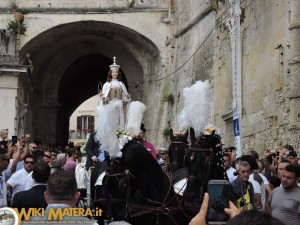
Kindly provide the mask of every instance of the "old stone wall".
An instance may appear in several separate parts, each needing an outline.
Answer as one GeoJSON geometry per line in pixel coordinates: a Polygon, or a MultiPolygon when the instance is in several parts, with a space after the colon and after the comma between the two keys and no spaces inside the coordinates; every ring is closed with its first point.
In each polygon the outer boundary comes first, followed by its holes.
{"type": "MultiPolygon", "coordinates": [[[[136,100],[141,100],[148,106],[144,118],[147,130],[148,139],[154,143],[156,148],[168,146],[168,138],[162,134],[168,128],[178,129],[178,123],[177,116],[183,107],[182,90],[200,80],[210,80],[214,95],[214,106],[210,114],[210,121],[223,131],[226,146],[234,145],[232,118],[232,79],[230,34],[226,23],[230,17],[230,3],[226,0],[138,0],[134,1],[120,0],[72,1],[62,0],[44,1],[18,0],[18,5],[33,11],[25,17],[25,22],[28,26],[27,34],[21,38],[21,47],[25,46],[41,34],[55,27],[85,21],[109,22],[120,25],[138,33],[136,38],[140,40],[147,39],[146,45],[153,45],[158,51],[152,53],[141,48],[135,48],[135,43],[129,40],[124,44],[135,58],[129,63],[124,56],[122,66],[127,69],[127,75],[136,70],[132,67],[136,65],[141,67],[143,78],[136,82],[134,78],[139,76],[128,77],[131,89],[138,94],[136,100]],[[174,96],[174,103],[164,100],[164,96],[174,96]]],[[[285,1],[281,0],[264,1],[256,0],[241,0],[242,13],[241,17],[242,85],[242,106],[243,110],[241,123],[243,144],[243,150],[254,148],[261,153],[265,147],[274,150],[277,146],[288,143],[299,149],[300,143],[299,127],[300,122],[299,113],[300,105],[299,96],[299,51],[299,27],[300,4],[298,0],[285,1]]],[[[9,8],[9,0],[0,1],[0,23],[5,24],[14,17],[9,8]]],[[[6,40],[1,37],[1,51],[13,52],[13,49],[3,45],[6,40]]],[[[55,117],[56,109],[54,104],[49,114],[55,117]]],[[[22,98],[26,104],[25,92],[22,98]]],[[[43,114],[37,115],[43,120],[43,114]]],[[[64,71],[56,71],[57,75],[64,71]]]]}
{"type": "MultiPolygon", "coordinates": [[[[86,1],[78,0],[50,0],[52,1],[44,0],[37,1],[33,0],[16,0],[18,7],[31,8],[86,8],[106,8],[123,7],[127,7],[131,6],[131,7],[160,6],[167,6],[170,2],[166,0],[84,0],[86,1]]],[[[0,7],[9,7],[11,0],[2,0],[0,3],[0,7]]]]}
{"type": "Polygon", "coordinates": [[[160,104],[155,107],[160,109],[158,113],[152,116],[155,122],[156,134],[155,138],[157,147],[166,147],[169,142],[169,138],[163,135],[164,131],[171,127],[176,131],[178,128],[178,119],[177,117],[181,110],[183,105],[182,90],[186,87],[190,86],[198,80],[205,80],[210,78],[214,75],[211,72],[213,68],[213,54],[214,50],[211,47],[213,39],[210,38],[206,40],[214,26],[215,12],[210,4],[206,4],[206,1],[175,1],[175,12],[172,16],[173,29],[171,28],[170,40],[167,42],[169,49],[169,64],[165,69],[165,73],[162,79],[158,82],[160,86],[160,104]],[[173,95],[174,99],[174,103],[162,101],[163,97],[169,95],[173,95]]]}
{"type": "MultiPolygon", "coordinates": [[[[297,149],[299,148],[299,139],[292,138],[289,133],[291,104],[287,93],[289,89],[291,72],[288,62],[290,55],[291,49],[298,46],[291,46],[289,25],[290,1],[250,1],[244,0],[241,4],[242,11],[241,22],[242,75],[242,97],[243,111],[242,126],[243,150],[254,148],[261,153],[265,147],[273,150],[279,145],[290,143],[297,149]]],[[[179,68],[172,78],[171,90],[175,95],[185,87],[190,85],[199,80],[210,79],[214,93],[214,108],[211,113],[212,122],[223,130],[226,146],[234,144],[232,122],[232,94],[230,34],[225,22],[229,17],[229,3],[218,1],[218,6],[198,22],[188,28],[186,32],[176,37],[175,63],[172,69],[174,71],[179,68]]],[[[190,24],[206,8],[213,6],[204,1],[177,1],[176,16],[175,24],[177,32],[190,24]]],[[[181,106],[181,102],[173,107],[173,113],[170,117],[172,121],[172,127],[176,127],[175,116],[181,106]]],[[[293,128],[293,133],[299,134],[293,128]]]]}

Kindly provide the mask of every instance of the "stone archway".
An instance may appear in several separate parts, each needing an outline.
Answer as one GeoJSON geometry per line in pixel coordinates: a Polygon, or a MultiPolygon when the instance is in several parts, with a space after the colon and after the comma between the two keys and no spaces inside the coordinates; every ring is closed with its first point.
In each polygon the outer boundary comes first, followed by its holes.
{"type": "Polygon", "coordinates": [[[44,32],[35,37],[26,44],[20,51],[21,58],[25,58],[26,54],[30,53],[34,68],[30,77],[32,90],[24,90],[28,92],[29,100],[29,118],[31,125],[31,132],[34,139],[38,139],[44,143],[54,144],[58,143],[65,144],[68,139],[69,117],[78,106],[84,101],[97,93],[97,86],[99,82],[105,82],[109,66],[112,62],[112,57],[115,55],[124,75],[123,80],[135,100],[142,100],[143,96],[143,85],[139,85],[136,89],[136,84],[155,74],[159,73],[160,55],[158,48],[148,39],[136,32],[126,27],[108,22],[86,21],[81,21],[60,25],[44,32]]]}

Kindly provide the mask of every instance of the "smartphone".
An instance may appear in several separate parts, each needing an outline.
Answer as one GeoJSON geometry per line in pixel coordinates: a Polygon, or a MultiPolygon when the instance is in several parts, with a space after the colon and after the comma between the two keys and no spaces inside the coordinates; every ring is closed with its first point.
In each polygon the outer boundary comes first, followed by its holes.
{"type": "Polygon", "coordinates": [[[12,144],[13,146],[17,143],[18,139],[18,137],[16,136],[12,136],[12,144]]]}
{"type": "Polygon", "coordinates": [[[229,217],[224,211],[224,208],[229,208],[230,192],[230,185],[229,181],[225,180],[210,180],[208,183],[209,203],[207,217],[207,223],[210,224],[227,224],[229,217]]]}

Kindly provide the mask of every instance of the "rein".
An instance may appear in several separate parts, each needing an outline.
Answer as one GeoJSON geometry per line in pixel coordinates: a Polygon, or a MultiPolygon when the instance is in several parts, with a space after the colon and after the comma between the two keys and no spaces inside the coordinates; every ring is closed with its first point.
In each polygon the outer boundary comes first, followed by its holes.
{"type": "Polygon", "coordinates": [[[171,145],[172,144],[183,144],[187,145],[185,142],[181,141],[173,141],[169,144],[171,145]]]}
{"type": "Polygon", "coordinates": [[[135,179],[135,176],[127,170],[126,170],[123,172],[116,173],[110,170],[110,168],[109,167],[105,173],[105,176],[110,177],[114,177],[118,182],[119,189],[123,183],[120,182],[124,179],[125,179],[126,184],[128,184],[126,191],[126,197],[124,198],[115,198],[111,197],[111,196],[97,199],[93,202],[97,203],[106,204],[108,209],[108,215],[112,214],[111,213],[111,208],[110,210],[111,205],[120,202],[125,202],[126,204],[126,213],[125,218],[129,217],[128,216],[128,212],[127,208],[130,197],[131,191],[132,193],[132,188],[130,184],[130,179],[131,177],[135,179]]]}
{"type": "MultiPolygon", "coordinates": [[[[187,176],[188,182],[193,182],[197,181],[203,183],[201,184],[200,195],[200,203],[203,199],[204,194],[203,191],[203,185],[206,184],[211,171],[211,164],[214,158],[214,153],[212,149],[213,148],[206,148],[202,149],[196,142],[196,144],[192,146],[194,147],[189,149],[185,156],[184,162],[186,163],[186,167],[188,168],[188,174],[187,176]],[[190,168],[188,166],[189,163],[194,163],[192,162],[196,156],[195,155],[196,153],[201,154],[202,157],[204,157],[204,162],[203,166],[204,172],[205,172],[203,177],[199,177],[194,174],[191,174],[190,168]],[[185,158],[187,157],[191,157],[189,159],[185,158]],[[191,153],[190,155],[188,154],[191,153]]],[[[190,208],[195,211],[199,209],[201,205],[197,204],[191,204],[187,202],[184,203],[184,204],[186,208],[190,208]]]]}
{"type": "Polygon", "coordinates": [[[109,177],[116,177],[117,181],[118,180],[117,177],[119,176],[123,176],[124,175],[128,176],[128,175],[134,178],[136,177],[131,173],[130,173],[128,169],[127,168],[124,172],[116,173],[108,173],[110,172],[106,171],[105,175],[109,177]]]}
{"type": "Polygon", "coordinates": [[[178,224],[173,216],[176,213],[181,212],[185,214],[183,211],[182,207],[181,207],[177,197],[176,194],[167,202],[167,199],[170,194],[171,190],[171,188],[173,188],[172,182],[169,176],[167,176],[168,178],[169,184],[169,188],[165,198],[163,202],[154,201],[144,196],[138,190],[137,193],[146,203],[154,204],[152,205],[154,206],[141,204],[133,203],[128,203],[129,214],[131,218],[137,217],[148,214],[156,214],[156,225],[160,224],[159,221],[159,215],[165,215],[171,220],[173,224],[178,225],[178,224]],[[175,206],[168,206],[175,198],[176,200],[177,205],[175,206]]]}

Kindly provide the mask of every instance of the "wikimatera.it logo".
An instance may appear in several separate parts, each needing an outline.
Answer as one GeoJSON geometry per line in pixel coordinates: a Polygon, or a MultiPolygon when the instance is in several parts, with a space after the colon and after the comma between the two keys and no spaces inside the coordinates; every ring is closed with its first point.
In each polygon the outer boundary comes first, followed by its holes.
{"type": "Polygon", "coordinates": [[[6,207],[2,207],[4,208],[0,208],[0,224],[11,225],[18,225],[19,223],[18,215],[12,208],[6,207]]]}
{"type": "Polygon", "coordinates": [[[16,208],[12,208],[6,207],[0,209],[0,218],[4,217],[5,218],[11,222],[9,223],[4,223],[2,224],[15,225],[20,224],[22,217],[24,222],[25,221],[29,221],[34,217],[38,218],[42,218],[42,220],[47,221],[64,221],[66,216],[69,217],[91,217],[98,216],[96,217],[102,216],[102,209],[98,208],[96,208],[94,212],[89,208],[86,209],[82,208],[49,208],[47,212],[44,208],[30,208],[26,211],[23,207],[20,211],[16,208]],[[7,215],[5,216],[1,216],[1,214],[7,215]],[[8,219],[11,218],[11,220],[8,219]],[[8,215],[5,214],[10,214],[8,215]],[[13,224],[12,222],[13,219],[13,224]]]}

